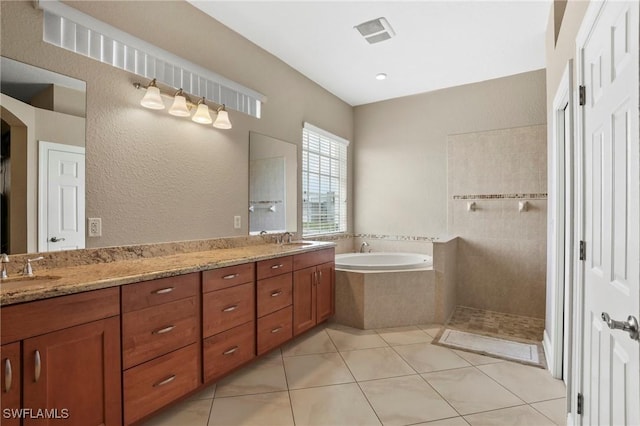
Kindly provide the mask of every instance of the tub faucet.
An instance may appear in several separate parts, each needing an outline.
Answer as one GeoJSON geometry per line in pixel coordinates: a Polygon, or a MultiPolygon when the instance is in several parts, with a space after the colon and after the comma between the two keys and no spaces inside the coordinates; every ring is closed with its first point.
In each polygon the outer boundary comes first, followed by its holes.
{"type": "Polygon", "coordinates": [[[360,247],[360,253],[364,253],[365,251],[364,252],[365,247],[368,247],[369,245],[366,241],[362,243],[360,247]]]}

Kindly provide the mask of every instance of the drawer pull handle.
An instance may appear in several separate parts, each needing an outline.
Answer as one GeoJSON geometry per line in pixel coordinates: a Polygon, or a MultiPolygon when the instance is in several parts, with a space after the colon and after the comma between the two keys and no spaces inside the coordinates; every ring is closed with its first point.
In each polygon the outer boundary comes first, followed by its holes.
{"type": "Polygon", "coordinates": [[[233,305],[226,308],[222,309],[222,312],[231,312],[237,309],[238,307],[237,303],[236,305],[233,305]]]}
{"type": "Polygon", "coordinates": [[[9,358],[8,357],[5,361],[5,393],[7,393],[11,390],[12,384],[12,367],[11,362],[9,358]]]}
{"type": "Polygon", "coordinates": [[[234,353],[239,349],[238,346],[235,346],[223,352],[223,355],[230,355],[234,353]]]}
{"type": "Polygon", "coordinates": [[[39,380],[41,373],[41,358],[40,354],[38,350],[35,351],[34,376],[34,381],[36,384],[39,380]]]}
{"type": "Polygon", "coordinates": [[[278,269],[284,267],[284,265],[282,264],[279,264],[271,266],[271,269],[278,269]]]}
{"type": "Polygon", "coordinates": [[[223,275],[223,279],[226,280],[237,278],[240,275],[237,273],[233,274],[232,274],[224,276],[223,275]]]}
{"type": "Polygon", "coordinates": [[[278,332],[282,331],[283,327],[281,326],[278,327],[271,330],[271,333],[275,334],[276,333],[280,333],[278,332]]]}
{"type": "Polygon", "coordinates": [[[170,325],[163,328],[153,331],[152,334],[160,335],[163,334],[167,333],[171,331],[175,328],[175,325],[170,325]]]}
{"type": "Polygon", "coordinates": [[[174,287],[166,287],[168,288],[159,289],[152,292],[152,294],[166,294],[172,292],[174,289],[174,287]]]}
{"type": "Polygon", "coordinates": [[[272,293],[271,292],[271,297],[276,297],[282,294],[283,293],[282,290],[277,290],[279,291],[276,291],[272,293]]]}
{"type": "Polygon", "coordinates": [[[167,378],[161,381],[154,384],[153,387],[158,387],[163,386],[175,380],[176,379],[176,375],[172,375],[167,378]]]}

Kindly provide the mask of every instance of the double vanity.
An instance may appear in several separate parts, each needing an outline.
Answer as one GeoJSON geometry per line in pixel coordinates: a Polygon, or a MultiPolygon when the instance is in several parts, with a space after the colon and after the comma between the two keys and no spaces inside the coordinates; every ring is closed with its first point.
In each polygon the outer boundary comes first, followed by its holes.
{"type": "Polygon", "coordinates": [[[331,317],[334,312],[334,243],[306,242],[294,244],[259,244],[105,262],[36,270],[36,279],[3,282],[0,291],[2,381],[1,385],[2,425],[49,424],[45,418],[66,419],[65,424],[82,425],[127,425],[137,423],[159,410],[216,381],[331,317]]]}

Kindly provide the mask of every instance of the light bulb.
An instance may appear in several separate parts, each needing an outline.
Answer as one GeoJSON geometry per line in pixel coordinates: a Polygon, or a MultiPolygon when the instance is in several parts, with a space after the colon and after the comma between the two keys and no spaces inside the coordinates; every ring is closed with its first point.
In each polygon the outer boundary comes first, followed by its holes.
{"type": "Polygon", "coordinates": [[[182,88],[176,94],[172,105],[168,111],[171,115],[183,117],[187,117],[190,116],[190,112],[187,106],[186,98],[183,94],[182,88]]]}
{"type": "Polygon", "coordinates": [[[204,96],[199,103],[196,112],[192,118],[193,121],[198,123],[205,124],[211,124],[213,121],[209,113],[208,107],[204,101],[204,96]]]}
{"type": "Polygon", "coordinates": [[[216,120],[213,124],[214,127],[221,129],[231,129],[232,125],[229,119],[228,113],[225,109],[224,104],[218,111],[216,120]]]}

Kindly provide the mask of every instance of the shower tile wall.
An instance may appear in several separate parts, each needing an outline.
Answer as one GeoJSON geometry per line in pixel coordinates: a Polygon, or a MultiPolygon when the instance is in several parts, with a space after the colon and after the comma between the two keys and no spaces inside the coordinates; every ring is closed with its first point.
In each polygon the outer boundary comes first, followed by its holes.
{"type": "Polygon", "coordinates": [[[547,184],[546,179],[546,125],[540,125],[448,136],[448,229],[451,234],[459,236],[458,247],[457,304],[471,307],[540,318],[544,318],[545,312],[547,184]],[[527,212],[519,212],[519,204],[522,200],[528,203],[527,212]],[[476,211],[468,211],[469,202],[476,202],[476,211]]]}

